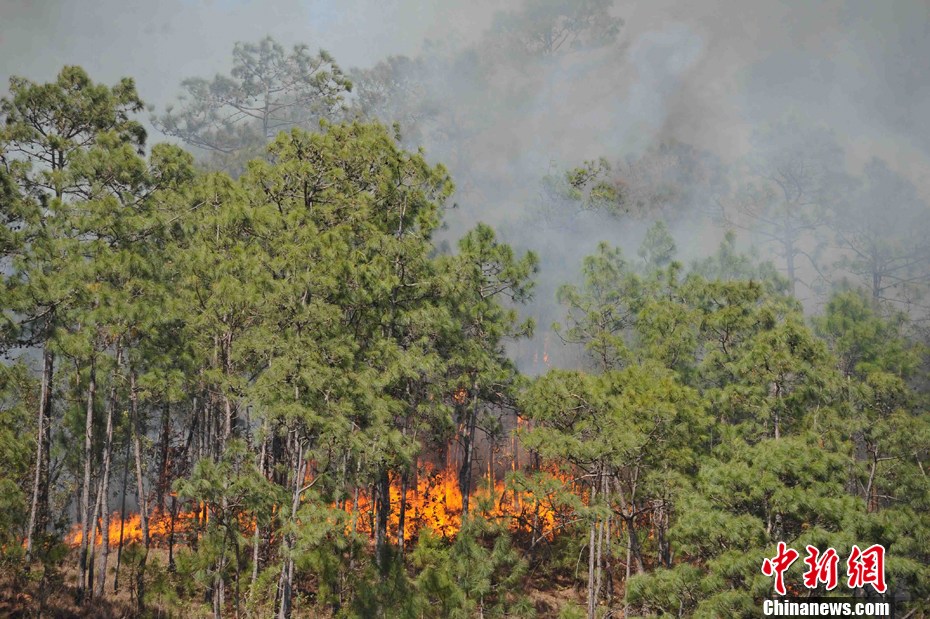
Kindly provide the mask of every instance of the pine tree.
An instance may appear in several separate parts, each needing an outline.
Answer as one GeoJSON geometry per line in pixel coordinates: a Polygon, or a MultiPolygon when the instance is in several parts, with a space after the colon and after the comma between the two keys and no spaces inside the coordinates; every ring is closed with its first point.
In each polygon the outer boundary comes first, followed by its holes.
{"type": "Polygon", "coordinates": [[[55,82],[42,85],[17,77],[11,79],[9,96],[0,100],[0,113],[5,123],[0,137],[0,158],[7,178],[15,181],[26,200],[19,201],[20,211],[12,219],[23,244],[13,264],[14,274],[7,283],[11,290],[8,308],[21,316],[17,323],[18,345],[43,348],[42,395],[39,400],[37,429],[38,437],[31,512],[26,539],[27,551],[31,553],[35,531],[44,532],[49,522],[48,505],[53,392],[57,334],[69,321],[67,314],[77,305],[83,292],[74,288],[75,281],[67,263],[79,254],[80,228],[71,211],[74,202],[87,197],[95,180],[83,170],[75,170],[73,164],[95,145],[101,134],[132,149],[141,149],[145,139],[145,130],[129,116],[143,108],[131,79],[126,78],[112,88],[92,82],[80,67],[64,67],[55,82]]]}
{"type": "Polygon", "coordinates": [[[233,173],[241,173],[249,159],[260,156],[265,145],[280,132],[296,127],[312,131],[321,119],[332,119],[340,113],[344,97],[351,89],[352,84],[329,54],[322,50],[313,55],[307,45],[295,45],[289,52],[269,36],[256,43],[237,42],[232,50],[233,65],[229,75],[218,75],[211,80],[200,78],[188,78],[181,83],[183,94],[179,96],[180,109],[176,111],[170,106],[162,117],[153,117],[154,122],[163,133],[179,138],[191,146],[214,154],[216,163],[233,173]]]}

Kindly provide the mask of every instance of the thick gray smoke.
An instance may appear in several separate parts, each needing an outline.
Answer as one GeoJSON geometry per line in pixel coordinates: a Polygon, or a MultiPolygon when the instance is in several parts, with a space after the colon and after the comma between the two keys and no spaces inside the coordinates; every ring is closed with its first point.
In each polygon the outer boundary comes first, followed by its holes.
{"type": "MultiPolygon", "coordinates": [[[[38,80],[50,80],[62,64],[81,64],[95,79],[110,82],[124,75],[135,77],[141,96],[159,112],[176,97],[182,78],[228,72],[233,43],[271,36],[284,44],[304,43],[329,50],[343,68],[369,68],[391,56],[403,55],[418,61],[415,78],[433,116],[412,139],[435,161],[449,165],[459,188],[445,238],[451,240],[479,220],[494,224],[509,243],[539,251],[543,260],[537,299],[531,310],[540,320],[541,339],[559,313],[552,298],[557,284],[575,278],[582,258],[602,240],[619,244],[632,260],[649,221],[564,209],[556,214],[544,178],[557,178],[585,161],[606,157],[621,178],[638,179],[637,191],[649,191],[677,160],[662,147],[687,145],[698,164],[675,178],[681,189],[672,212],[659,209],[652,217],[666,218],[686,261],[714,250],[723,234],[714,210],[742,181],[732,179],[753,147],[753,134],[789,116],[833,134],[844,155],[842,163],[851,179],[862,176],[867,163],[878,157],[925,203],[930,202],[930,125],[925,119],[930,93],[930,6],[925,0],[833,0],[787,3],[776,0],[659,0],[615,3],[609,14],[624,21],[616,38],[608,44],[560,48],[540,60],[510,46],[501,26],[528,6],[524,1],[290,0],[270,4],[236,0],[145,2],[107,0],[91,3],[0,0],[0,80],[17,73],[38,80]],[[715,170],[730,170],[723,181],[715,170]]],[[[812,280],[815,272],[802,266],[802,276],[812,280]]],[[[820,248],[829,263],[831,248],[820,248]]]]}

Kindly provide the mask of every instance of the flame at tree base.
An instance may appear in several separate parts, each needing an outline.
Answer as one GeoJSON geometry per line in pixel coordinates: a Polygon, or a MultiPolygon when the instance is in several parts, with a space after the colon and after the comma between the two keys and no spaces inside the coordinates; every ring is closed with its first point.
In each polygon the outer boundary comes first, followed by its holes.
{"type": "MultiPolygon", "coordinates": [[[[390,486],[390,511],[386,530],[389,538],[396,539],[399,530],[402,507],[404,512],[404,541],[411,542],[416,540],[420,531],[427,528],[448,539],[454,538],[461,528],[463,505],[463,499],[456,474],[450,470],[433,471],[427,468],[403,495],[405,500],[402,504],[402,489],[397,479],[390,486]]],[[[527,490],[508,489],[502,480],[491,481],[490,476],[479,481],[469,500],[470,512],[489,518],[506,522],[511,530],[539,534],[551,538],[562,515],[554,500],[546,496],[537,496],[527,490]]],[[[359,492],[354,505],[350,500],[343,509],[352,516],[349,529],[362,534],[374,535],[375,506],[370,492],[359,492]]],[[[547,473],[564,484],[571,485],[572,479],[559,473],[547,473]]]]}
{"type": "MultiPolygon", "coordinates": [[[[180,512],[176,514],[172,522],[171,513],[160,510],[154,510],[148,519],[150,545],[156,547],[167,545],[173,531],[175,538],[179,538],[196,529],[201,518],[206,518],[206,510],[180,512]]],[[[128,514],[124,521],[117,511],[111,515],[108,530],[109,546],[117,546],[122,539],[122,545],[143,542],[141,515],[137,513],[128,514]]],[[[74,548],[81,546],[83,535],[80,524],[74,524],[65,538],[65,543],[74,548]]],[[[99,522],[95,528],[94,545],[102,545],[103,540],[99,522]]]]}
{"type": "MultiPolygon", "coordinates": [[[[387,526],[388,539],[397,540],[402,508],[404,512],[404,543],[414,543],[422,530],[427,528],[447,539],[453,539],[462,527],[463,498],[456,473],[449,469],[435,471],[430,467],[425,467],[403,494],[399,478],[395,478],[390,485],[390,508],[387,526]]],[[[477,488],[470,495],[470,512],[505,523],[511,531],[529,533],[551,539],[559,527],[559,523],[567,516],[551,496],[510,488],[501,480],[492,481],[490,475],[476,481],[477,488]]],[[[172,521],[171,512],[154,510],[148,520],[151,547],[167,546],[173,534],[174,543],[187,543],[191,535],[198,535],[206,524],[209,510],[203,504],[196,510],[178,512],[172,521]]],[[[356,496],[341,504],[341,508],[350,516],[347,531],[374,537],[375,505],[370,491],[360,488],[356,496]]],[[[107,528],[110,547],[143,542],[141,516],[137,513],[128,514],[125,519],[114,513],[107,528]]],[[[64,541],[73,548],[80,547],[82,540],[81,524],[74,524],[64,541]]],[[[571,477],[559,472],[544,472],[559,488],[573,485],[571,477]]],[[[99,519],[94,534],[94,545],[101,545],[103,541],[99,519]]],[[[242,521],[243,530],[254,530],[254,523],[242,521]]]]}

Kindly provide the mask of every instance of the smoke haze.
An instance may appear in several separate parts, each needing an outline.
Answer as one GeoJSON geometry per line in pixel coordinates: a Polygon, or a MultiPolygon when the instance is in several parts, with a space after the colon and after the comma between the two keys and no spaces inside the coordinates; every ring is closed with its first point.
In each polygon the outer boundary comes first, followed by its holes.
{"type": "MultiPolygon", "coordinates": [[[[112,83],[124,75],[135,78],[141,97],[159,114],[177,98],[183,78],[229,72],[232,45],[238,41],[254,42],[269,34],[285,46],[300,43],[329,51],[344,70],[370,68],[394,55],[421,59],[416,78],[437,116],[405,145],[425,147],[428,158],[448,165],[458,188],[449,217],[449,241],[479,220],[491,223],[514,246],[541,251],[543,264],[534,312],[544,330],[560,314],[552,308],[555,286],[576,276],[582,258],[602,239],[622,246],[631,259],[648,223],[593,213],[547,218],[543,179],[602,156],[621,167],[664,144],[686,144],[724,168],[737,165],[750,151],[752,134],[788,115],[831,132],[844,153],[848,174],[857,175],[876,156],[912,185],[925,204],[930,198],[930,125],[925,118],[930,85],[930,4],[917,0],[834,0],[804,3],[741,0],[616,2],[609,12],[624,22],[614,43],[575,52],[563,50],[531,63],[500,42],[502,15],[520,13],[523,2],[285,0],[271,4],[233,0],[146,2],[42,2],[2,0],[0,4],[0,80],[17,73],[37,81],[50,81],[63,64],[81,64],[95,80],[112,83]],[[469,130],[448,131],[449,117],[469,130]]],[[[710,214],[731,186],[708,182],[690,187],[678,211],[663,213],[686,261],[714,250],[724,230],[710,214]]],[[[150,143],[165,138],[152,128],[150,143]]],[[[813,294],[802,289],[798,295],[807,302],[813,294]]]]}

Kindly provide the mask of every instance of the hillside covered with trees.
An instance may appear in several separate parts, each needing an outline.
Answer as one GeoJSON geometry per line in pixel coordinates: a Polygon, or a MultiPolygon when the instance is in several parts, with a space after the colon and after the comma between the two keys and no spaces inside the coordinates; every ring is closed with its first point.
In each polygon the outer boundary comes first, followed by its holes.
{"type": "MultiPolygon", "coordinates": [[[[503,180],[479,154],[558,58],[574,54],[595,61],[615,44],[623,24],[607,1],[535,2],[498,17],[480,45],[457,56],[392,57],[371,69],[343,71],[330,54],[264,40],[236,45],[230,74],[185,80],[176,106],[149,116],[131,77],[108,86],[74,65],[46,84],[15,76],[0,103],[0,258],[2,265],[0,348],[0,614],[30,616],[321,617],[756,617],[773,583],[760,569],[779,544],[833,548],[845,559],[853,546],[884,545],[889,591],[901,617],[930,617],[930,428],[925,297],[930,279],[930,209],[915,186],[877,155],[854,171],[833,132],[791,115],[752,134],[749,154],[730,166],[706,150],[675,141],[655,143],[632,158],[613,153],[544,172],[525,219],[497,224],[467,220],[455,200],[478,200],[503,180]],[[434,86],[444,62],[510,104],[479,114],[474,101],[434,86]],[[545,239],[587,237],[616,228],[643,231],[635,241],[597,237],[577,266],[545,239]],[[675,224],[720,231],[707,252],[681,251],[675,224]],[[499,79],[516,66],[524,81],[499,79]]],[[[800,560],[785,575],[791,590],[801,592],[800,560]]]]}

